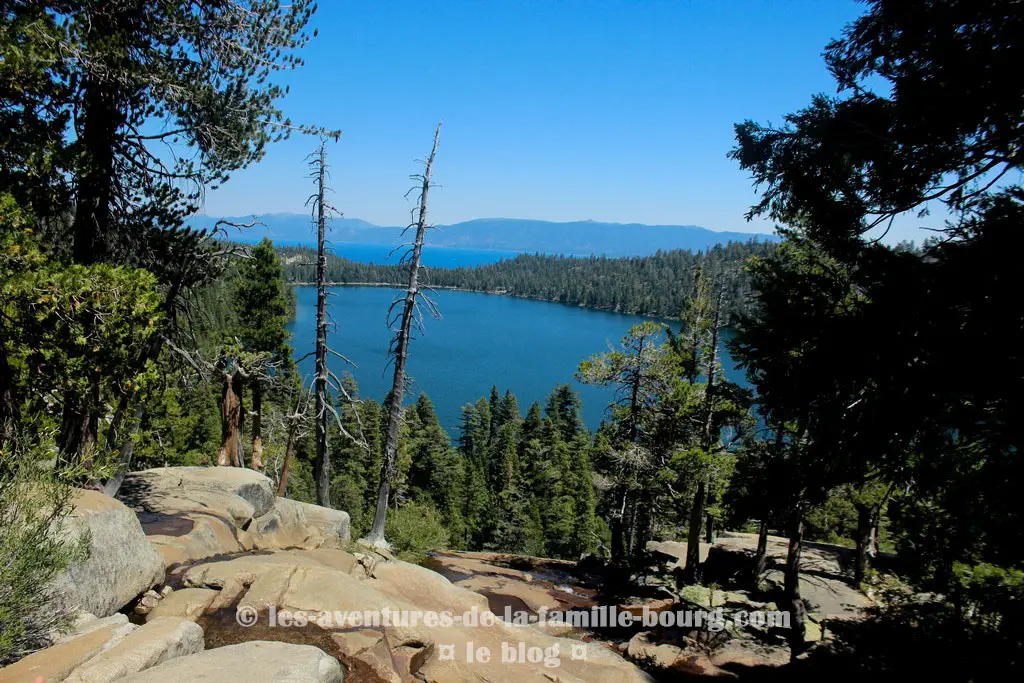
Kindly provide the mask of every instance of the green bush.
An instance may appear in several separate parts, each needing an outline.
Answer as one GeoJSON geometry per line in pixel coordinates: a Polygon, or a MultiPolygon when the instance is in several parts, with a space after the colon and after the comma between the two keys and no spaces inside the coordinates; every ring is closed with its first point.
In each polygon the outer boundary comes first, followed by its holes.
{"type": "Polygon", "coordinates": [[[389,511],[386,523],[386,537],[396,555],[401,559],[412,562],[417,562],[423,559],[430,551],[447,547],[449,540],[449,533],[442,523],[440,514],[431,504],[412,501],[394,510],[389,511]]]}
{"type": "Polygon", "coordinates": [[[44,467],[40,458],[42,447],[20,453],[14,438],[0,445],[0,594],[0,667],[47,645],[52,634],[67,629],[73,616],[59,606],[50,586],[54,577],[71,563],[85,558],[88,546],[87,538],[70,539],[59,531],[63,522],[72,509],[75,489],[68,483],[71,479],[44,467]]]}

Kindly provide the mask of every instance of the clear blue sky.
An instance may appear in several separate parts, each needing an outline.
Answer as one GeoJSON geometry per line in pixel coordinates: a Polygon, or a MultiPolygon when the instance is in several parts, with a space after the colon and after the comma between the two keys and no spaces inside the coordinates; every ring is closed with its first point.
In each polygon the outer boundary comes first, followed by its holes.
{"type": "MultiPolygon", "coordinates": [[[[340,143],[329,148],[335,204],[348,216],[384,225],[405,224],[410,205],[403,197],[417,168],[414,160],[427,154],[436,120],[445,119],[435,177],[444,188],[432,195],[431,215],[435,223],[451,223],[483,216],[702,225],[717,230],[771,231],[767,222],[746,223],[742,215],[755,198],[749,178],[726,155],[733,143],[732,125],[747,118],[778,123],[783,115],[807,104],[812,93],[835,90],[820,55],[825,44],[864,9],[848,0],[701,1],[695,0],[618,2],[497,0],[413,2],[323,0],[313,23],[321,33],[304,50],[305,66],[285,78],[292,89],[283,106],[291,119],[344,130],[340,143]]],[[[217,216],[301,211],[311,188],[304,160],[316,140],[295,137],[272,147],[262,162],[236,175],[225,187],[208,195],[204,212],[217,216]]]]}

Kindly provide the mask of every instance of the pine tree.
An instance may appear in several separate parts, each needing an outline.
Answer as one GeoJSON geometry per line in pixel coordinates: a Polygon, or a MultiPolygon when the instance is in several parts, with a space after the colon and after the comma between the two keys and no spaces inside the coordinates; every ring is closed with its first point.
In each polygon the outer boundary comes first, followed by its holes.
{"type": "Polygon", "coordinates": [[[465,461],[451,446],[448,434],[439,423],[431,401],[426,394],[421,394],[412,408],[416,416],[417,429],[408,434],[412,449],[408,483],[414,499],[429,498],[440,514],[443,522],[453,539],[459,540],[465,538],[465,525],[462,501],[466,483],[465,461]]]}
{"type": "Polygon", "coordinates": [[[251,257],[243,262],[239,269],[234,299],[239,324],[238,337],[243,349],[251,353],[265,354],[269,372],[252,372],[250,379],[252,427],[252,444],[251,465],[253,469],[263,470],[263,445],[261,427],[264,389],[269,380],[278,380],[292,369],[290,335],[285,328],[290,318],[289,303],[282,276],[281,264],[270,240],[265,238],[251,251],[251,257]]]}

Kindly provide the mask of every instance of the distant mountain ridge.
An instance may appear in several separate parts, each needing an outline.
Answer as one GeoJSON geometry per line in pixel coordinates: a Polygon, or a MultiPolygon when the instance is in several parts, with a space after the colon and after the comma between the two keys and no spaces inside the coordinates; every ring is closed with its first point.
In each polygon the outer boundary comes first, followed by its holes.
{"type": "MultiPolygon", "coordinates": [[[[434,246],[557,254],[623,256],[640,256],[652,254],[659,250],[683,249],[695,251],[734,241],[774,241],[777,237],[763,233],[720,232],[693,225],[665,225],[625,224],[590,221],[555,222],[527,219],[503,218],[484,218],[443,226],[428,235],[428,244],[434,246]]],[[[316,243],[310,217],[302,214],[279,213],[260,216],[261,225],[241,230],[229,229],[227,237],[242,242],[255,242],[267,236],[277,244],[308,245],[316,243]]],[[[399,227],[381,227],[359,219],[343,218],[331,221],[331,241],[380,244],[397,244],[401,242],[399,227]]],[[[219,219],[199,214],[189,221],[195,227],[212,227],[219,219]]],[[[251,217],[226,217],[232,222],[245,224],[251,221],[251,217]]]]}

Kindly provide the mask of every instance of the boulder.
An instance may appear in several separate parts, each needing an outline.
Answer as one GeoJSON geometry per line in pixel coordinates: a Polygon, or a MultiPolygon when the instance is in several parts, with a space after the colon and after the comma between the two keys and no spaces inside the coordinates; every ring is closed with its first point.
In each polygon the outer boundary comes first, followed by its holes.
{"type": "Polygon", "coordinates": [[[66,683],[107,683],[147,669],[175,658],[200,652],[204,649],[204,634],[202,628],[190,621],[176,617],[156,618],[127,635],[116,644],[108,646],[86,662],[80,665],[65,679],[66,683]]]}
{"type": "MultiPolygon", "coordinates": [[[[676,567],[681,568],[685,566],[687,550],[687,543],[674,541],[655,541],[651,540],[646,545],[646,550],[654,555],[655,559],[672,567],[676,567]]],[[[700,563],[706,561],[711,547],[708,543],[700,543],[699,554],[700,563]]]]}
{"type": "Polygon", "coordinates": [[[116,613],[108,617],[100,618],[88,613],[79,613],[69,631],[65,633],[55,633],[51,639],[51,645],[61,643],[109,626],[121,627],[129,625],[128,615],[121,613],[116,613]]]}
{"type": "Polygon", "coordinates": [[[648,667],[675,672],[677,675],[689,677],[719,677],[736,678],[736,675],[719,669],[704,652],[690,651],[673,643],[654,640],[650,632],[639,632],[632,637],[627,648],[627,654],[631,659],[648,667]]]}
{"type": "MultiPolygon", "coordinates": [[[[0,683],[24,683],[42,679],[48,683],[53,683],[65,680],[72,671],[98,654],[105,648],[115,644],[138,628],[125,620],[103,621],[95,628],[76,635],[70,635],[58,643],[44,650],[32,654],[0,670],[0,683]]],[[[94,619],[92,623],[101,622],[94,619]]]]}
{"type": "Polygon", "coordinates": [[[127,475],[118,495],[121,500],[136,510],[143,528],[169,568],[212,557],[257,549],[338,547],[350,539],[349,516],[345,512],[276,497],[269,479],[254,470],[232,467],[174,467],[145,470],[127,475]]]}
{"type": "Polygon", "coordinates": [[[657,668],[666,669],[673,667],[683,656],[683,649],[675,644],[652,642],[650,632],[639,632],[632,637],[626,651],[629,657],[635,661],[657,668]]]}
{"type": "Polygon", "coordinates": [[[238,681],[249,683],[343,683],[342,667],[337,660],[313,646],[263,641],[252,641],[209,650],[186,657],[177,658],[142,672],[119,679],[124,683],[165,683],[169,681],[188,681],[198,683],[234,683],[238,681]]]}
{"type": "Polygon", "coordinates": [[[258,543],[262,547],[288,548],[293,547],[314,548],[321,547],[327,540],[345,542],[350,541],[350,518],[347,512],[322,507],[285,498],[277,498],[272,510],[257,520],[256,531],[260,537],[258,543]]]}
{"type": "Polygon", "coordinates": [[[395,668],[395,661],[382,631],[368,629],[362,630],[339,632],[332,635],[332,641],[344,659],[353,679],[358,680],[372,680],[384,683],[403,683],[403,678],[395,668]]]}
{"type": "Polygon", "coordinates": [[[169,594],[158,603],[146,617],[147,622],[162,617],[178,617],[195,621],[204,613],[218,595],[218,591],[204,588],[183,588],[169,594]]]}
{"type": "Polygon", "coordinates": [[[85,560],[74,563],[54,579],[53,589],[65,608],[104,617],[114,614],[141,594],[164,580],[164,563],[147,538],[135,514],[122,503],[99,492],[83,490],[76,494],[74,510],[64,523],[59,533],[71,540],[77,538],[84,532],[88,534],[89,554],[85,560]]]}
{"type": "Polygon", "coordinates": [[[240,522],[267,514],[274,507],[275,497],[271,481],[266,476],[248,468],[230,467],[165,467],[130,473],[126,476],[118,495],[120,499],[148,508],[153,505],[158,505],[160,509],[151,510],[157,512],[166,512],[175,504],[185,511],[200,510],[215,510],[228,511],[234,519],[240,522]]]}

